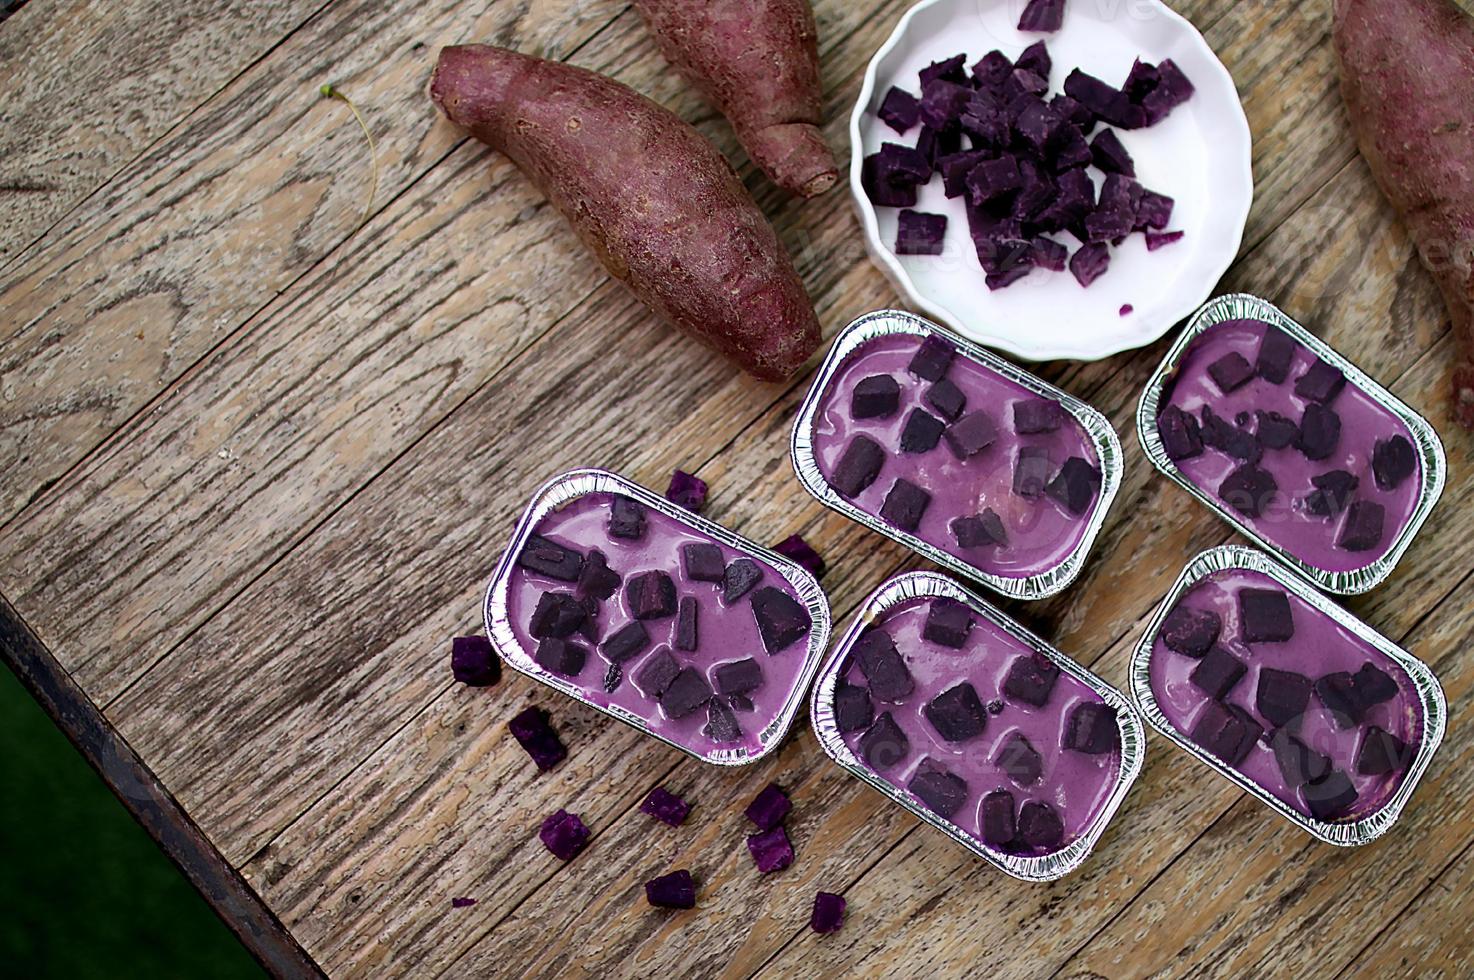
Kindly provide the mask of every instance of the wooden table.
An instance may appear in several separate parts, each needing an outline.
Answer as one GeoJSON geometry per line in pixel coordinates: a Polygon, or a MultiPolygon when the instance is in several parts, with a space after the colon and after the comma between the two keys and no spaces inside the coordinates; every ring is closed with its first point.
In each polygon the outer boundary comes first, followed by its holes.
{"type": "MultiPolygon", "coordinates": [[[[1474,932],[1460,906],[1474,884],[1471,568],[1474,564],[1474,438],[1452,426],[1443,396],[1454,343],[1433,286],[1355,152],[1337,93],[1326,2],[1187,0],[1173,4],[1200,27],[1236,77],[1254,132],[1258,194],[1240,258],[1222,285],[1271,297],[1433,420],[1448,446],[1452,477],[1441,505],[1389,584],[1347,605],[1435,668],[1453,706],[1448,738],[1399,826],[1379,843],[1351,852],[1320,845],[1161,739],[1097,852],[1076,875],[1046,887],[1011,881],[837,770],[802,725],[771,760],[736,772],[704,767],[515,675],[484,691],[451,682],[448,637],[478,629],[480,593],[518,512],[544,477],[577,464],[606,465],[656,488],[679,466],[711,482],[711,516],[763,542],[801,531],[831,562],[825,583],[841,625],[875,583],[917,562],[901,549],[819,507],[797,485],[786,458],[787,432],[807,379],[782,387],[756,384],[657,322],[608,279],[515,168],[438,120],[423,91],[437,47],[469,39],[497,42],[613,74],[693,120],[733,159],[793,252],[828,333],[897,297],[868,261],[844,191],[805,204],[783,199],[749,167],[724,123],[683,89],[620,0],[165,2],[31,0],[0,26],[0,453],[0,635],[9,661],[264,960],[281,973],[387,976],[588,974],[813,976],[838,973],[1017,976],[1467,973],[1474,932]],[[741,806],[771,779],[793,794],[794,867],[759,878],[746,851],[741,806]],[[549,707],[571,757],[540,777],[504,726],[527,703],[549,707]],[[567,805],[594,830],[588,852],[564,866],[535,839],[541,818],[567,805]],[[649,909],[641,882],[678,865],[698,875],[701,907],[680,915],[649,909]],[[365,110],[383,171],[369,221],[361,222],[370,177],[365,142],[343,106],[316,93],[332,80],[365,110]],[[669,832],[635,810],[660,783],[697,803],[687,827],[669,832]],[[843,891],[851,909],[842,933],[818,938],[806,926],[815,890],[843,891]]],[[[1164,344],[1096,363],[1045,364],[1042,374],[1105,411],[1124,436],[1126,481],[1084,577],[1062,597],[1009,610],[1118,686],[1145,619],[1189,556],[1235,535],[1148,467],[1130,430],[1136,397],[1164,344]]],[[[907,2],[820,0],[818,10],[831,143],[840,148],[863,68],[907,2]]]]}

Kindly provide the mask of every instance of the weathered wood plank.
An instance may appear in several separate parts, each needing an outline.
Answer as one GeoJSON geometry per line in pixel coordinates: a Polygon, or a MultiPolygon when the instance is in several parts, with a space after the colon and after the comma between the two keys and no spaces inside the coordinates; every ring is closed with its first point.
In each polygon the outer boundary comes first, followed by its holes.
{"type": "Polygon", "coordinates": [[[36,2],[14,12],[0,30],[0,112],[0,268],[4,268],[51,225],[246,67],[303,24],[326,0],[293,0],[262,5],[244,0],[213,0],[201,4],[85,2],[36,2]]]}
{"type": "Polygon", "coordinates": [[[1466,848],[1457,861],[1425,890],[1415,903],[1392,921],[1387,929],[1343,971],[1342,976],[1390,978],[1411,977],[1451,980],[1466,975],[1474,952],[1474,920],[1467,913],[1468,896],[1474,892],[1474,848],[1466,848]]]}
{"type": "Polygon", "coordinates": [[[422,90],[438,46],[472,37],[566,54],[620,12],[599,0],[547,0],[533,5],[488,2],[478,14],[447,0],[400,9],[362,0],[343,0],[210,100],[66,219],[35,254],[17,267],[0,292],[0,394],[0,520],[8,519],[32,496],[53,481],[358,228],[370,183],[370,162],[363,137],[340,102],[320,98],[318,84],[332,78],[360,103],[378,142],[381,203],[410,186],[463,137],[435,114],[422,90]]]}

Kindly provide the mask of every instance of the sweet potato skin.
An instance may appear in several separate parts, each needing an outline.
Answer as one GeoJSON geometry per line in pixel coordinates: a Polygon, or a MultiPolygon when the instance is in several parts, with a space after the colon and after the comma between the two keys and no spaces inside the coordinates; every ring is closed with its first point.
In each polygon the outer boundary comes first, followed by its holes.
{"type": "Polygon", "coordinates": [[[778,381],[791,377],[817,348],[821,336],[813,307],[778,237],[726,161],[701,134],[674,114],[616,81],[582,69],[482,44],[442,48],[430,87],[431,98],[447,117],[514,161],[568,221],[609,272],[667,321],[705,342],[761,380],[778,381]]]}
{"type": "Polygon", "coordinates": [[[1474,429],[1474,21],[1448,0],[1336,0],[1334,7],[1334,44],[1341,70],[1342,89],[1360,149],[1378,185],[1405,222],[1422,261],[1435,276],[1462,346],[1461,361],[1454,370],[1453,413],[1462,426],[1474,429]]]}
{"type": "Polygon", "coordinates": [[[833,187],[839,175],[835,159],[822,134],[822,100],[815,20],[808,0],[635,0],[634,4],[651,29],[664,56],[727,117],[754,163],[779,187],[802,197],[818,196],[833,187]]]}

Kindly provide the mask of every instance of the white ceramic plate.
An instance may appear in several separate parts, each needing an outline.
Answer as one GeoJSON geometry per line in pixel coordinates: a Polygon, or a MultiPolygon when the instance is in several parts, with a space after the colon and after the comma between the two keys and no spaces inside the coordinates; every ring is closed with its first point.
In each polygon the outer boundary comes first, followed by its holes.
{"type": "MultiPolygon", "coordinates": [[[[871,61],[851,121],[851,189],[872,257],[912,305],[978,342],[1028,360],[1069,359],[1094,360],[1150,343],[1205,302],[1237,253],[1252,199],[1251,134],[1232,78],[1198,31],[1157,0],[1076,0],[1067,6],[1063,30],[1051,35],[1025,34],[1015,28],[1026,0],[925,0],[909,10],[871,61]],[[1154,127],[1117,133],[1135,161],[1139,181],[1177,201],[1170,228],[1187,233],[1179,242],[1150,253],[1138,233],[1113,250],[1110,270],[1087,289],[1068,273],[1039,270],[1003,290],[989,292],[970,237],[962,201],[945,198],[939,175],[921,190],[916,210],[949,216],[943,255],[898,257],[893,252],[899,209],[873,207],[860,184],[862,159],[890,140],[914,146],[919,127],[901,136],[875,115],[893,84],[919,95],[918,71],[933,62],[966,51],[969,66],[995,47],[1014,59],[1028,44],[1045,39],[1054,61],[1050,91],[1058,92],[1074,66],[1115,85],[1121,85],[1137,56],[1153,63],[1171,57],[1195,85],[1195,95],[1154,127]]],[[[1074,238],[1058,236],[1074,251],[1074,238]]]]}

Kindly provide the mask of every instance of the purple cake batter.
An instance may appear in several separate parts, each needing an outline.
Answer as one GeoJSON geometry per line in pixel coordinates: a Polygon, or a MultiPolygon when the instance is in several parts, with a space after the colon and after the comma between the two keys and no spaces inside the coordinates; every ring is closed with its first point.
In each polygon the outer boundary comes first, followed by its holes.
{"type": "MultiPolygon", "coordinates": [[[[517,639],[529,656],[578,685],[589,700],[599,706],[618,706],[642,718],[650,729],[701,755],[716,749],[761,751],[760,733],[776,720],[797,687],[806,660],[808,615],[790,583],[773,566],[718,543],[665,514],[611,493],[590,493],[545,516],[510,574],[508,590],[509,616],[517,639]],[[582,668],[570,676],[548,666],[538,654],[542,641],[531,634],[531,623],[543,594],[551,592],[577,597],[580,585],[526,567],[526,558],[539,536],[587,556],[596,548],[622,581],[605,600],[597,601],[593,630],[599,642],[594,644],[580,628],[566,639],[587,651],[582,668]],[[648,639],[618,664],[618,677],[611,676],[611,639],[635,620],[629,588],[631,581],[650,570],[668,574],[674,586],[675,613],[642,620],[648,639]],[[668,655],[678,668],[695,668],[711,697],[682,717],[670,717],[664,700],[647,696],[641,678],[654,659],[668,655]],[[723,600],[724,582],[692,579],[687,575],[681,548],[694,544],[719,548],[720,562],[712,571],[718,577],[740,559],[755,563],[762,577],[730,603],[723,600]],[[778,614],[800,612],[784,637],[804,631],[772,653],[767,652],[755,612],[754,598],[778,614]],[[612,504],[616,499],[635,506],[644,520],[621,529],[635,538],[611,535],[612,504]],[[696,609],[696,650],[679,649],[682,601],[692,600],[696,609]],[[728,688],[745,688],[732,697],[716,693],[724,676],[728,688]],[[748,660],[754,661],[761,680],[752,688],[753,666],[727,666],[748,660]],[[611,691],[605,688],[609,680],[618,680],[611,691]],[[724,727],[734,720],[736,732],[724,727]]],[[[699,703],[702,683],[687,677],[697,692],[687,703],[699,703]]]]}
{"type": "MultiPolygon", "coordinates": [[[[1216,614],[1221,624],[1215,646],[1238,659],[1246,669],[1219,702],[1242,709],[1262,732],[1236,767],[1241,773],[1302,814],[1324,820],[1353,821],[1379,811],[1396,792],[1421,742],[1423,726],[1421,703],[1410,679],[1400,666],[1260,571],[1234,569],[1213,573],[1189,589],[1173,608],[1216,614]],[[1357,719],[1341,714],[1348,727],[1341,727],[1315,686],[1298,714],[1293,705],[1276,720],[1266,715],[1265,708],[1276,714],[1275,703],[1260,704],[1261,673],[1266,670],[1292,672],[1313,682],[1343,673],[1355,676],[1367,663],[1391,680],[1376,703],[1356,708],[1357,719]],[[1288,778],[1273,747],[1277,724],[1318,756],[1328,758],[1330,768],[1346,777],[1356,798],[1316,816],[1307,804],[1307,794],[1317,792],[1288,778]],[[1288,639],[1244,643],[1239,593],[1244,589],[1270,590],[1287,596],[1294,634],[1288,639]],[[1389,772],[1365,774],[1358,767],[1364,741],[1377,729],[1389,734],[1405,747],[1389,772]]],[[[1168,647],[1173,621],[1170,615],[1152,646],[1150,685],[1161,711],[1175,729],[1190,738],[1214,700],[1190,679],[1194,669],[1206,661],[1168,647]]],[[[1189,637],[1192,631],[1184,630],[1177,635],[1189,637]]]]}
{"type": "MultiPolygon", "coordinates": [[[[1035,652],[992,622],[968,610],[972,624],[961,647],[954,649],[923,636],[931,603],[951,600],[915,599],[889,610],[872,628],[888,634],[906,664],[914,689],[898,701],[884,701],[873,678],[869,681],[858,660],[864,636],[851,647],[839,669],[839,688],[852,685],[870,690],[873,717],[887,713],[905,735],[908,750],[891,765],[879,766],[866,761],[866,733],[877,724],[842,733],[846,744],[867,767],[896,788],[906,791],[919,771],[940,767],[966,783],[959,808],[947,819],[970,836],[994,851],[1032,855],[1056,852],[1082,836],[1098,818],[1115,785],[1120,767],[1119,729],[1114,713],[1092,688],[1064,672],[1058,673],[1043,705],[1037,708],[1005,690],[1005,681],[1017,661],[1033,658],[1035,652]],[[999,789],[1011,793],[1017,821],[1028,804],[1046,803],[1058,817],[1063,833],[1056,844],[1032,848],[1016,840],[1002,847],[989,840],[984,828],[984,800],[999,789]],[[964,682],[970,683],[986,716],[981,731],[958,741],[947,741],[927,712],[929,702],[964,682]],[[1109,734],[1093,753],[1062,747],[1073,712],[1080,706],[1103,711],[1103,731],[1109,734]],[[1038,782],[1022,784],[1008,773],[1015,763],[998,761],[1021,734],[1041,762],[1038,782]]],[[[837,719],[843,732],[846,712],[836,705],[837,719]]],[[[912,798],[927,807],[927,800],[912,792],[912,798]]]]}
{"type": "Polygon", "coordinates": [[[938,379],[917,376],[910,368],[924,338],[911,334],[891,334],[870,340],[852,352],[833,377],[815,417],[814,454],[825,480],[841,492],[835,473],[856,436],[867,436],[884,449],[883,463],[872,484],[849,498],[859,508],[899,527],[886,503],[898,478],[913,484],[930,496],[912,535],[984,572],[1006,578],[1025,578],[1057,568],[1079,546],[1099,500],[1099,461],[1088,433],[1072,415],[958,351],[941,375],[966,400],[962,410],[932,390],[938,379]],[[855,418],[856,385],[878,377],[892,378],[900,390],[895,408],[882,415],[855,418]],[[1061,467],[1076,456],[1091,468],[1080,488],[1081,513],[1074,513],[1045,486],[1060,476],[1061,467]],[[977,412],[984,412],[996,434],[986,448],[961,460],[949,438],[977,412]],[[986,536],[964,547],[952,523],[960,518],[976,518],[990,510],[999,518],[1006,540],[1000,544],[986,536]],[[904,437],[914,411],[926,412],[943,433],[923,452],[901,452],[904,437]],[[1015,430],[1015,409],[1022,405],[1025,411],[1043,408],[1057,427],[1050,431],[1021,434],[1015,430]],[[1026,488],[1028,496],[1015,491],[1021,450],[1036,453],[1037,477],[1026,488]]]}
{"type": "MultiPolygon", "coordinates": [[[[1278,384],[1259,371],[1226,394],[1208,369],[1236,353],[1253,369],[1267,330],[1286,340],[1289,336],[1261,320],[1230,320],[1210,328],[1190,343],[1169,384],[1157,428],[1182,474],[1210,494],[1227,503],[1236,516],[1263,537],[1311,566],[1331,572],[1348,572],[1370,566],[1388,552],[1414,513],[1425,476],[1411,449],[1411,434],[1402,421],[1349,382],[1324,404],[1339,420],[1340,433],[1326,457],[1312,461],[1295,443],[1276,448],[1263,444],[1264,422],[1257,412],[1275,412],[1299,427],[1312,400],[1296,393],[1297,382],[1319,360],[1311,351],[1292,339],[1288,373],[1278,384]],[[1264,454],[1257,465],[1271,476],[1276,486],[1247,491],[1261,511],[1257,516],[1233,505],[1223,488],[1225,481],[1244,461],[1206,444],[1197,454],[1180,458],[1168,443],[1166,410],[1179,409],[1201,422],[1204,405],[1232,427],[1243,418],[1243,431],[1254,434],[1264,454]],[[1380,486],[1372,470],[1375,443],[1394,437],[1406,439],[1410,472],[1390,489],[1380,486]],[[1358,501],[1381,507],[1380,534],[1371,533],[1372,546],[1353,551],[1339,544],[1358,501]],[[1339,502],[1331,514],[1313,513],[1306,500],[1316,491],[1311,478],[1339,470],[1355,478],[1355,489],[1337,494],[1339,502]]],[[[1236,379],[1231,372],[1224,377],[1232,384],[1236,379]]]]}

